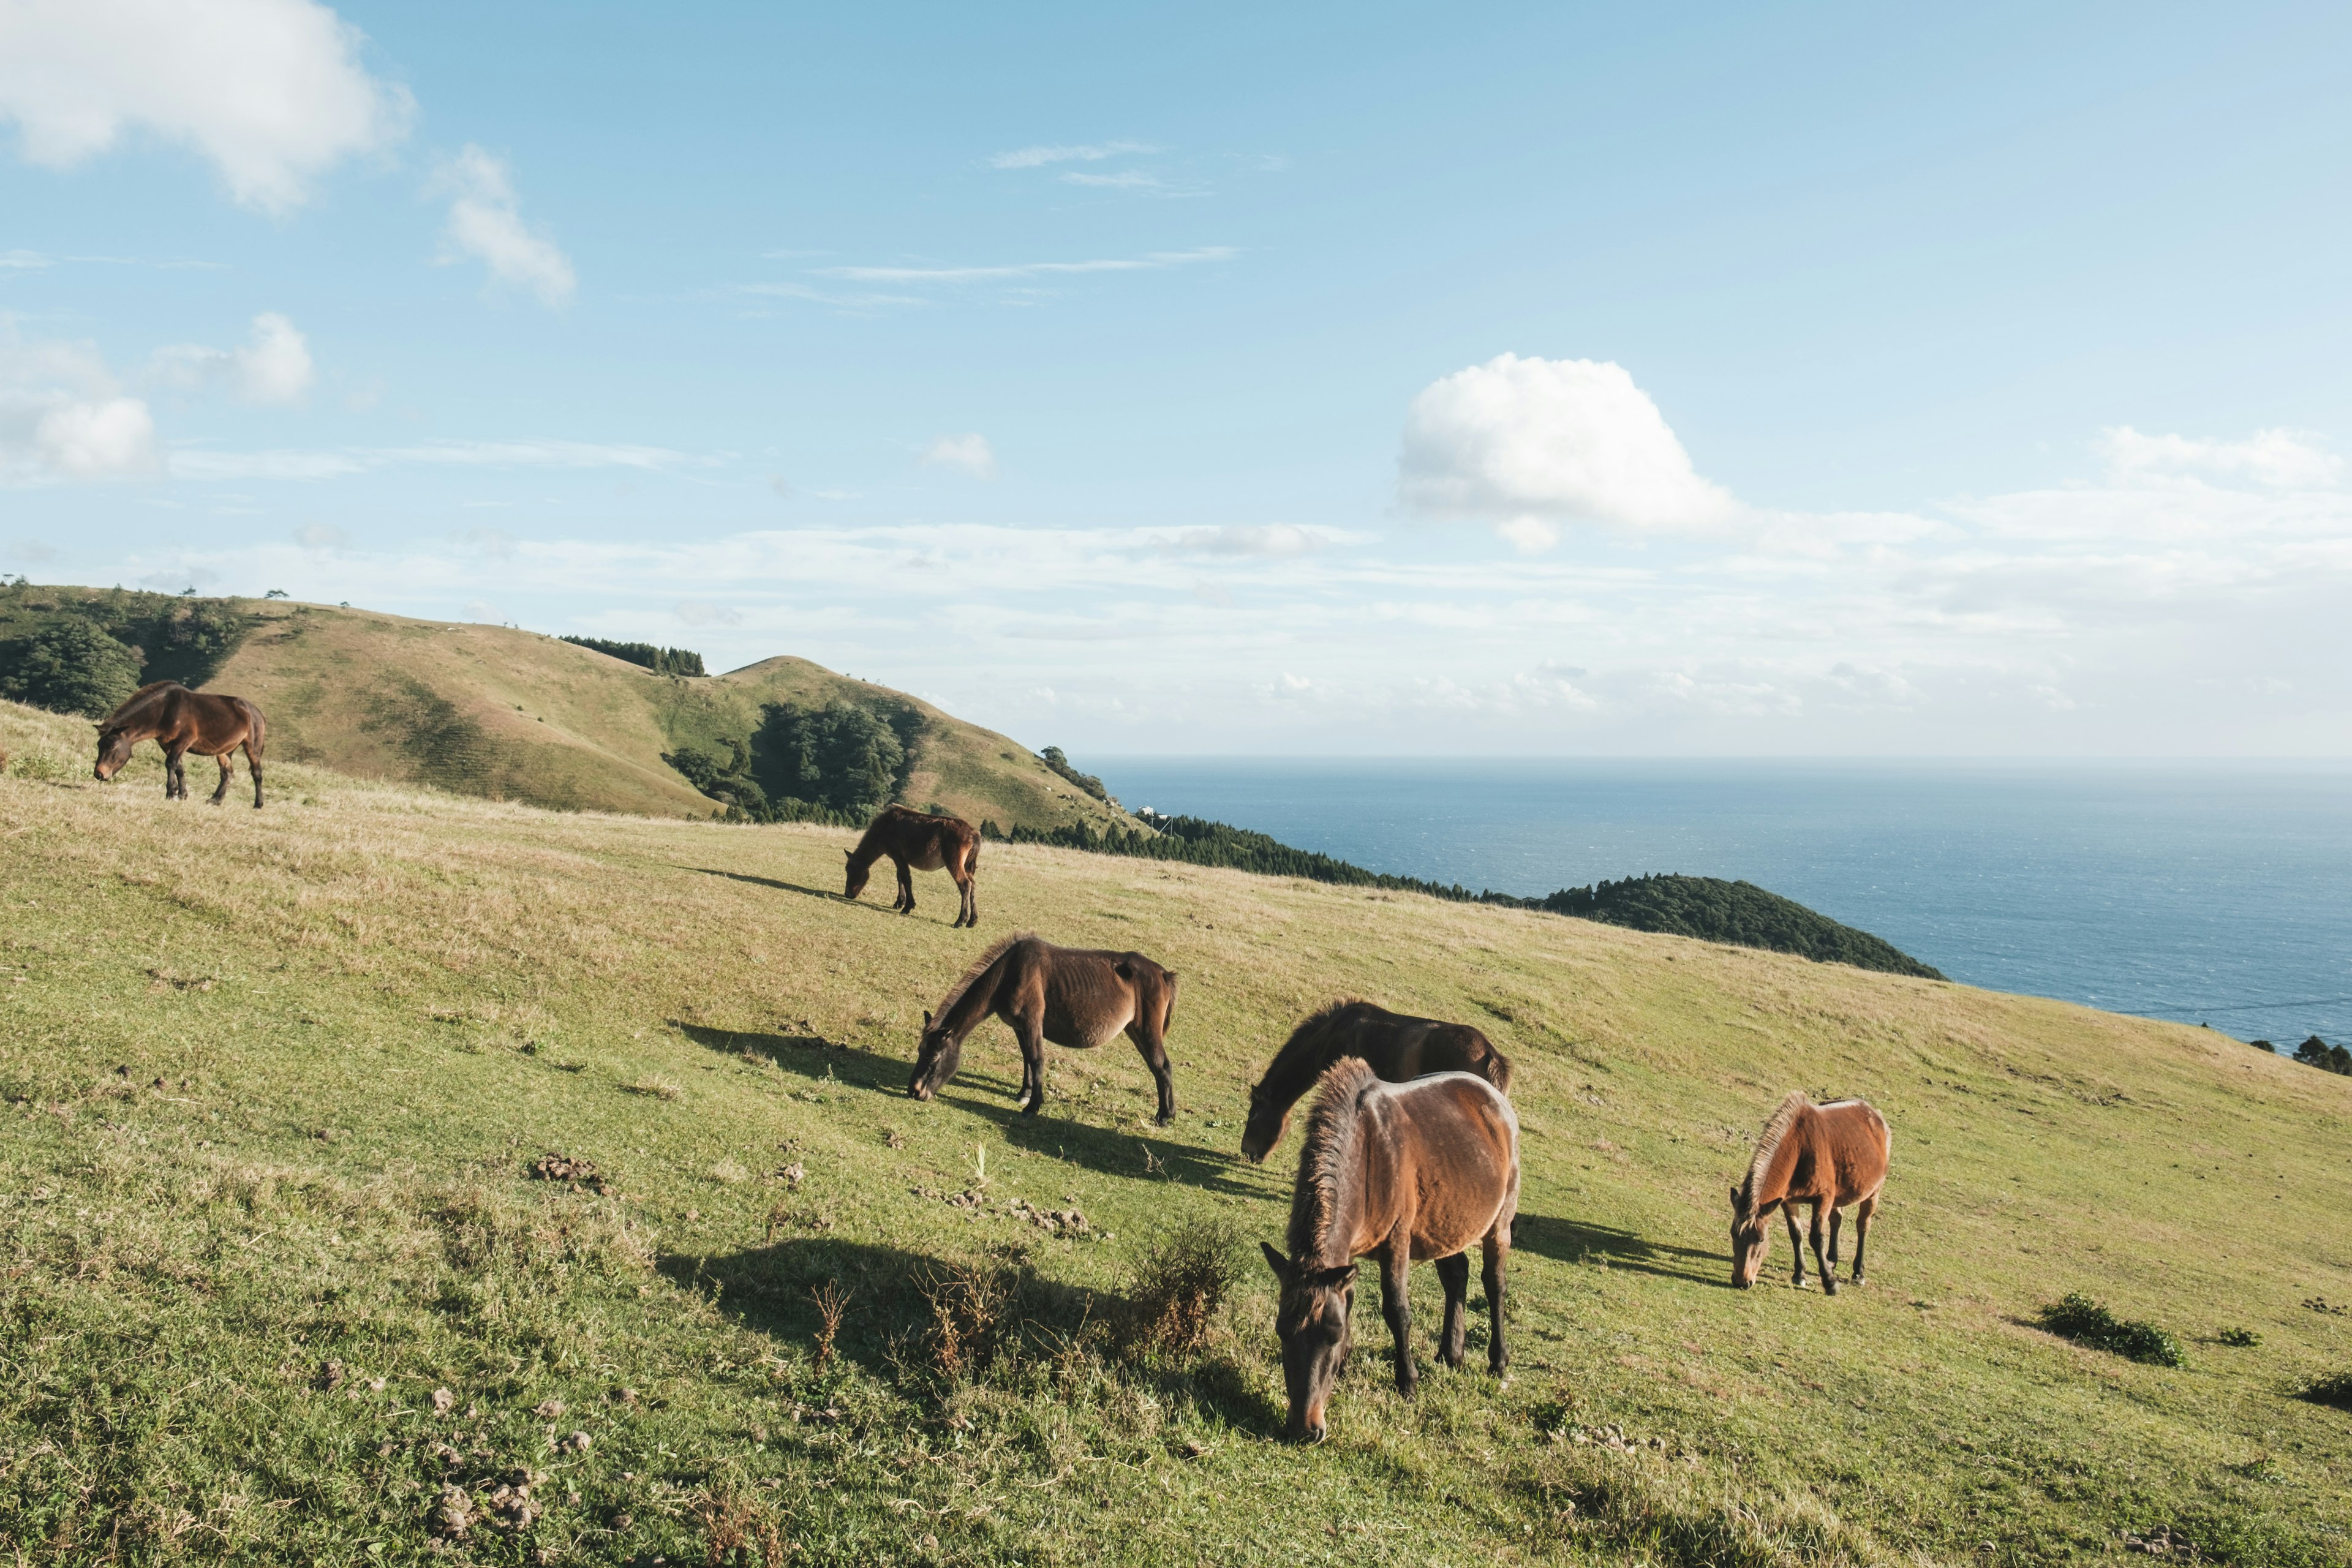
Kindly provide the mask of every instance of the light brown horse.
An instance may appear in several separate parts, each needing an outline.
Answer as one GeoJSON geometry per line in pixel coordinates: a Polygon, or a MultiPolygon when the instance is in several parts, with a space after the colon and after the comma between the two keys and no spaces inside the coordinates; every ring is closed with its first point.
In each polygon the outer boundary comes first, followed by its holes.
{"type": "Polygon", "coordinates": [[[1805,1283],[1804,1254],[1794,1211],[1801,1203],[1811,1205],[1810,1240],[1825,1294],[1835,1294],[1842,1208],[1856,1205],[1856,1237],[1852,1279],[1856,1286],[1864,1283],[1864,1251],[1868,1232],[1889,1167],[1891,1138],[1884,1118],[1866,1102],[1851,1099],[1816,1107],[1801,1091],[1787,1095],[1762,1131],[1745,1180],[1731,1188],[1733,1284],[1741,1289],[1751,1287],[1760,1271],[1769,1246],[1769,1217],[1776,1206],[1782,1211],[1794,1257],[1793,1285],[1805,1283]],[[1823,1253],[1823,1209],[1829,1219],[1828,1249],[1823,1253]]]}
{"type": "Polygon", "coordinates": [[[1337,1001],[1302,1022],[1273,1058],[1260,1081],[1252,1089],[1241,1152],[1252,1163],[1261,1163],[1284,1136],[1291,1109],[1328,1067],[1344,1058],[1360,1058],[1385,1081],[1401,1082],[1439,1071],[1468,1071],[1508,1093],[1512,1066],[1475,1026],[1394,1014],[1370,1002],[1337,1001]]]}
{"type": "Polygon", "coordinates": [[[1060,948],[1024,932],[999,942],[969,969],[939,1005],[937,1019],[927,1010],[908,1093],[926,1101],[956,1072],[966,1036],[992,1013],[1014,1031],[1024,1060],[1020,1101],[1024,1114],[1036,1114],[1044,1103],[1045,1041],[1076,1049],[1094,1049],[1124,1031],[1157,1080],[1159,1124],[1172,1121],[1176,1106],[1164,1042],[1176,997],[1177,974],[1139,953],[1060,948]]]}
{"type": "Polygon", "coordinates": [[[862,895],[875,860],[887,855],[897,867],[898,895],[892,908],[911,914],[915,906],[911,871],[946,869],[959,889],[961,908],[953,926],[977,926],[975,882],[981,838],[975,828],[959,817],[917,811],[894,804],[872,820],[856,848],[848,850],[845,897],[854,900],[862,895]]]}
{"type": "Polygon", "coordinates": [[[138,742],[154,738],[165,753],[167,798],[188,798],[183,759],[189,752],[217,759],[221,779],[209,802],[216,805],[223,803],[232,778],[232,753],[242,745],[254,784],[254,806],[263,806],[263,757],[267,725],[255,705],[241,698],[194,691],[168,679],[142,687],[100,724],[94,777],[107,783],[125,764],[138,742]]]}
{"type": "Polygon", "coordinates": [[[1324,1437],[1327,1399],[1350,1352],[1355,1258],[1370,1253],[1380,1260],[1384,1315],[1395,1343],[1397,1388],[1411,1395],[1418,1381],[1410,1348],[1409,1264],[1433,1258],[1446,1298],[1438,1355],[1451,1368],[1464,1363],[1468,1245],[1483,1243],[1483,1282],[1490,1315],[1489,1368],[1498,1379],[1506,1371],[1504,1277],[1520,1182],[1517,1121],[1508,1098],[1484,1079],[1459,1071],[1428,1075],[1400,1085],[1385,1084],[1362,1059],[1347,1058],[1323,1073],[1307,1126],[1287,1237],[1291,1257],[1261,1243],[1281,1287],[1276,1323],[1284,1356],[1290,1436],[1316,1443],[1324,1437]]]}

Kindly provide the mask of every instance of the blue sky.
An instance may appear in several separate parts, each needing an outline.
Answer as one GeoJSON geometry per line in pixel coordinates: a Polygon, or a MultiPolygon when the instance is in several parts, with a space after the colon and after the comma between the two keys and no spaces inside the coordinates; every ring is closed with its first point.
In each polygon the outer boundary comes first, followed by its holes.
{"type": "Polygon", "coordinates": [[[1857,7],[841,8],[316,5],[307,0],[17,0],[0,8],[0,568],[42,579],[259,592],[698,647],[720,667],[786,651],[910,689],[1031,742],[1091,752],[2337,755],[2352,749],[2352,670],[2338,629],[2352,582],[2347,290],[2352,18],[2337,7],[1981,7],[1935,16],[1857,7]]]}

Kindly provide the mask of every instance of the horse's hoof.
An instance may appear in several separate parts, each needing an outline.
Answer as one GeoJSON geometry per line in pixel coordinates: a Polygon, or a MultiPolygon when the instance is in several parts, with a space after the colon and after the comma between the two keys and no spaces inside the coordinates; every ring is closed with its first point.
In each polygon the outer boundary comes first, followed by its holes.
{"type": "Polygon", "coordinates": [[[1837,1282],[1832,1279],[1825,1279],[1822,1282],[1822,1291],[1827,1296],[1834,1296],[1838,1291],[1837,1282]]]}

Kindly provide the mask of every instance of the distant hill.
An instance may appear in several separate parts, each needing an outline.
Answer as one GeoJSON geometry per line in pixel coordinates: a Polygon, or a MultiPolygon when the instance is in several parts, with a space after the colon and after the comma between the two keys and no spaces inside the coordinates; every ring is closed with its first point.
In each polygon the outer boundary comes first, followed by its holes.
{"type": "Polygon", "coordinates": [[[18,584],[0,586],[0,696],[99,714],[142,681],[173,678],[250,698],[268,717],[272,754],[365,776],[557,808],[701,816],[724,808],[665,758],[745,758],[751,776],[781,783],[759,742],[770,703],[815,710],[840,702],[879,719],[904,752],[892,770],[895,798],[1011,828],[1132,828],[1133,818],[1065,777],[1010,738],[961,721],[908,694],[840,675],[804,659],[780,656],[713,678],[673,676],[561,638],[493,626],[429,622],[350,607],[18,584]]]}

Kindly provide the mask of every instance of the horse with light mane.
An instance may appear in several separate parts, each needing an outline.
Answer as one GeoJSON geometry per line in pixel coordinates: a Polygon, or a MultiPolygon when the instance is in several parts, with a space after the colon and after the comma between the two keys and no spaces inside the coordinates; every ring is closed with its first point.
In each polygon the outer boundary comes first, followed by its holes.
{"type": "Polygon", "coordinates": [[[1769,1247],[1769,1218],[1775,1207],[1782,1211],[1794,1257],[1793,1285],[1805,1283],[1804,1252],[1794,1213],[1800,1203],[1811,1205],[1810,1240],[1825,1294],[1835,1294],[1842,1208],[1855,1205],[1856,1237],[1852,1278],[1855,1285],[1864,1284],[1864,1251],[1868,1231],[1889,1166],[1891,1137],[1883,1117],[1866,1102],[1853,1099],[1816,1106],[1800,1090],[1787,1095],[1762,1131],[1745,1180],[1731,1188],[1733,1285],[1745,1289],[1757,1280],[1769,1247]],[[1829,1211],[1828,1249],[1823,1253],[1823,1209],[1829,1211]]]}
{"type": "Polygon", "coordinates": [[[138,742],[154,738],[165,753],[167,798],[189,798],[183,761],[188,752],[216,758],[221,776],[209,804],[222,805],[233,776],[231,754],[242,745],[254,784],[254,806],[263,806],[262,784],[266,726],[258,709],[243,698],[194,691],[172,679],[145,685],[122,702],[100,726],[94,777],[108,783],[128,761],[138,742]]]}
{"type": "Polygon", "coordinates": [[[1176,998],[1177,974],[1139,953],[1060,948],[1024,932],[998,942],[969,969],[939,1005],[937,1019],[926,1010],[916,1068],[908,1088],[911,1098],[929,1101],[959,1068],[963,1040],[992,1013],[1013,1030],[1024,1058],[1019,1101],[1024,1114],[1035,1115],[1044,1104],[1045,1041],[1076,1049],[1096,1049],[1124,1031],[1157,1081],[1159,1125],[1171,1123],[1177,1109],[1164,1042],[1176,998]]]}
{"type": "Polygon", "coordinates": [[[1301,1023],[1272,1059],[1260,1081],[1252,1089],[1241,1152],[1253,1163],[1261,1163],[1284,1136],[1292,1107],[1330,1064],[1346,1058],[1360,1058],[1384,1080],[1397,1083],[1440,1071],[1468,1071],[1508,1093],[1513,1068],[1476,1027],[1400,1015],[1362,1000],[1342,1000],[1328,1005],[1301,1023]]]}
{"type": "Polygon", "coordinates": [[[975,883],[981,837],[970,824],[953,816],[917,811],[894,804],[874,818],[855,848],[845,851],[847,861],[845,897],[853,900],[863,895],[874,861],[887,855],[896,866],[898,890],[892,908],[901,913],[912,913],[915,904],[911,870],[947,870],[958,888],[961,905],[953,927],[977,926],[975,883]]]}
{"type": "Polygon", "coordinates": [[[1394,1341],[1396,1387],[1410,1396],[1418,1382],[1410,1344],[1409,1267],[1415,1261],[1434,1260],[1445,1303],[1438,1354],[1450,1368],[1464,1363],[1468,1245],[1482,1243],[1483,1279],[1490,1318],[1488,1368],[1499,1379],[1506,1371],[1504,1276],[1520,1183],[1517,1119],[1507,1096],[1486,1079],[1463,1071],[1431,1074],[1400,1085],[1383,1082],[1361,1058],[1346,1058],[1323,1072],[1307,1124],[1286,1240],[1291,1256],[1261,1243],[1280,1286],[1276,1321],[1288,1396],[1288,1436],[1315,1443],[1324,1438],[1326,1403],[1352,1348],[1351,1316],[1357,1258],[1372,1254],[1380,1261],[1383,1314],[1394,1341]]]}

